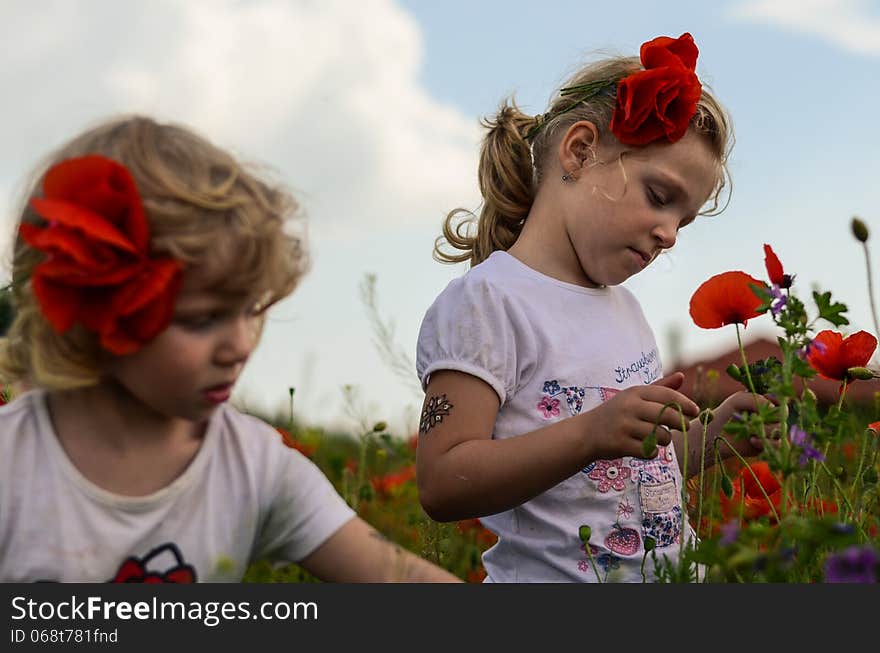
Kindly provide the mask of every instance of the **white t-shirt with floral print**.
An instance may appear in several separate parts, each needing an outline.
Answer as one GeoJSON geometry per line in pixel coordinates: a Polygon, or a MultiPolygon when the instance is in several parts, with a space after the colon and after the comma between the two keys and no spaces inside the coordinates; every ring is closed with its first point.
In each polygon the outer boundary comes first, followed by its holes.
{"type": "MultiPolygon", "coordinates": [[[[426,313],[418,338],[417,371],[424,389],[433,371],[458,370],[482,379],[497,392],[501,404],[492,438],[515,437],[591,409],[628,386],[651,383],[661,377],[662,367],[654,336],[633,293],[620,286],[591,289],[553,279],[530,268],[506,252],[498,251],[447,286],[426,313]]],[[[488,582],[595,582],[598,575],[607,582],[641,582],[645,536],[655,539],[657,555],[677,556],[682,524],[681,476],[672,446],[661,448],[653,461],[630,457],[596,461],[562,483],[514,509],[480,519],[500,539],[483,557],[488,582]],[[579,534],[581,525],[590,526],[591,563],[579,534]]],[[[650,554],[644,566],[647,579],[652,580],[654,566],[650,554]]]]}

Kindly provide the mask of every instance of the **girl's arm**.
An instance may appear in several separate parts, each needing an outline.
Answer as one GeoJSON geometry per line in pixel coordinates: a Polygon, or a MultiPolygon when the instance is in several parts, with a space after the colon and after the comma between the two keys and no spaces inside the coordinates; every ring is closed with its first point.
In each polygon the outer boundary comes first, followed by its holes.
{"type": "Polygon", "coordinates": [[[360,582],[373,583],[396,582],[463,582],[451,573],[419,557],[387,539],[359,517],[353,517],[299,564],[310,573],[325,582],[360,582]]]}
{"type": "MultiPolygon", "coordinates": [[[[515,437],[496,439],[491,438],[499,407],[499,398],[492,388],[482,380],[461,372],[444,370],[432,373],[426,392],[426,403],[443,396],[451,406],[447,414],[420,433],[417,454],[417,478],[421,503],[426,512],[436,521],[450,521],[494,514],[520,505],[575,474],[593,460],[640,454],[642,441],[651,431],[663,404],[673,400],[682,404],[687,414],[696,416],[698,409],[694,403],[671,388],[658,384],[629,388],[594,409],[515,437]]],[[[665,410],[662,421],[673,427],[679,413],[665,410]]],[[[660,429],[657,434],[659,444],[669,444],[669,434],[660,429]]]]}

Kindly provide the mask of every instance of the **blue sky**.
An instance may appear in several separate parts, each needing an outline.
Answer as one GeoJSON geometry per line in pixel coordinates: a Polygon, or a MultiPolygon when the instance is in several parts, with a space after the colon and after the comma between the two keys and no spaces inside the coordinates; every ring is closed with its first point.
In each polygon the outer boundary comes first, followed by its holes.
{"type": "MultiPolygon", "coordinates": [[[[466,268],[435,263],[430,252],[445,212],[457,206],[477,209],[476,166],[480,119],[513,93],[524,110],[542,112],[558,83],[598,50],[634,54],[645,39],[691,31],[701,51],[697,71],[732,113],[737,139],[731,162],[734,189],[730,207],[718,217],[701,219],[683,231],[674,250],[626,284],[640,297],[668,365],[671,357],[670,332],[677,329],[686,361],[736,343],[733,331],[705,331],[691,325],[686,309],[693,290],[710,275],[732,268],[763,275],[761,244],[770,242],[797,280],[796,290],[805,300],[815,285],[850,305],[851,328],[872,330],[863,257],[848,231],[851,216],[858,213],[880,238],[880,210],[875,189],[880,133],[874,108],[880,104],[876,70],[880,54],[880,9],[877,2],[846,0],[585,3],[567,2],[366,0],[362,2],[289,0],[115,3],[43,0],[31,3],[0,2],[0,38],[8,55],[0,76],[5,99],[0,108],[0,199],[4,251],[11,235],[17,194],[37,159],[82,128],[113,113],[137,111],[188,124],[248,159],[269,164],[300,200],[309,222],[314,268],[295,294],[273,310],[264,339],[236,389],[235,402],[248,408],[282,409],[290,386],[297,387],[297,414],[308,421],[354,429],[358,421],[388,420],[399,432],[414,428],[421,399],[412,380],[391,371],[377,351],[359,289],[366,274],[375,274],[382,318],[394,323],[396,345],[412,358],[421,317],[442,287],[466,268]]],[[[774,333],[763,317],[749,325],[747,335],[774,333]]]]}

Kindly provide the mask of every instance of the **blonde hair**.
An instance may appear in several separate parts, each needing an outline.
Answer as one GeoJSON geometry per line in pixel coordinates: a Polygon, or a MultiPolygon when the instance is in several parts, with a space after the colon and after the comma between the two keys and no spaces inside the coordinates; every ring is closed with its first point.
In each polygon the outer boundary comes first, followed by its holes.
{"type": "MultiPolygon", "coordinates": [[[[49,156],[35,174],[20,210],[20,222],[41,224],[45,221],[31,210],[29,200],[40,195],[44,171],[61,160],[97,153],[127,166],[135,181],[150,224],[150,255],[170,256],[183,262],[186,269],[197,268],[208,290],[239,296],[264,292],[267,306],[290,294],[309,265],[303,235],[287,229],[297,212],[297,203],[286,190],[261,178],[230,155],[184,126],[159,123],[144,116],[126,116],[103,123],[81,134],[49,156]]],[[[66,389],[96,384],[102,376],[101,362],[107,354],[100,348],[97,335],[76,324],[64,334],[57,333],[43,316],[30,284],[31,274],[45,256],[18,237],[15,241],[12,268],[12,294],[15,316],[5,338],[0,339],[0,377],[5,383],[16,382],[52,389],[66,389]]]]}
{"type": "MultiPolygon", "coordinates": [[[[616,102],[616,82],[643,68],[637,57],[615,57],[588,65],[563,84],[562,88],[609,80],[608,92],[601,92],[572,106],[572,99],[558,94],[544,115],[531,116],[521,112],[512,99],[504,101],[494,119],[483,119],[482,124],[488,131],[481,144],[478,172],[479,187],[483,199],[475,234],[471,234],[474,214],[463,208],[454,209],[445,217],[441,236],[435,241],[434,258],[443,263],[469,262],[473,266],[485,260],[493,251],[509,249],[518,238],[544,175],[544,167],[558,136],[579,120],[593,122],[599,133],[599,145],[619,144],[609,129],[616,102]],[[441,248],[444,241],[461,253],[445,252],[441,248]]],[[[704,84],[696,111],[690,122],[690,128],[705,138],[719,163],[719,173],[713,192],[712,207],[700,213],[706,215],[719,212],[719,199],[722,189],[729,185],[730,178],[727,161],[733,142],[732,124],[727,113],[704,84]]]]}

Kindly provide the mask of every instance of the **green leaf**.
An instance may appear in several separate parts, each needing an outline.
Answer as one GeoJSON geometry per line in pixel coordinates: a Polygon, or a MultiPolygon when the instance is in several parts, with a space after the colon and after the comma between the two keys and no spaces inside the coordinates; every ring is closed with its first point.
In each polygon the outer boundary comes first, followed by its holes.
{"type": "Polygon", "coordinates": [[[849,320],[841,314],[848,310],[845,304],[838,302],[832,302],[830,291],[819,293],[813,290],[813,297],[819,312],[819,317],[824,319],[836,326],[849,325],[849,320]]]}

